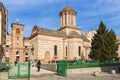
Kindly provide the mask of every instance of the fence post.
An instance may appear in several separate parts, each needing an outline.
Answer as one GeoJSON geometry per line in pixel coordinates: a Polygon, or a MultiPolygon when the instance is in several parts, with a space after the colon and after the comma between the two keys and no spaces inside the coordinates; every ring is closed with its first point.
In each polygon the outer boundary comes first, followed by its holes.
{"type": "Polygon", "coordinates": [[[20,78],[20,64],[18,64],[18,78],[20,78]]]}
{"type": "Polygon", "coordinates": [[[67,61],[57,61],[57,75],[63,76],[67,76],[67,61]]]}
{"type": "Polygon", "coordinates": [[[29,80],[30,76],[30,59],[28,62],[28,80],[29,80]]]}

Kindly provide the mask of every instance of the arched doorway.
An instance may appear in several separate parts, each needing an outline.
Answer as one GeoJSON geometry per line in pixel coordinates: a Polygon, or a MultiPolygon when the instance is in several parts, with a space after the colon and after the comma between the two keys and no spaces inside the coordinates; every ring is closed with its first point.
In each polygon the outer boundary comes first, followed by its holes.
{"type": "Polygon", "coordinates": [[[50,52],[48,51],[46,51],[44,57],[45,62],[46,61],[50,61],[50,52]]]}

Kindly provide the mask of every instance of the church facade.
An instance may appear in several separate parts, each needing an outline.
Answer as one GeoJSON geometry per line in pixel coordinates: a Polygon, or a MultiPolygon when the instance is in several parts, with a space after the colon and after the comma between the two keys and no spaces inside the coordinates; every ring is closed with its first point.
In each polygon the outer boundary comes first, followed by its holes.
{"type": "Polygon", "coordinates": [[[53,30],[42,28],[37,25],[34,26],[32,30],[32,33],[30,37],[30,46],[33,50],[33,54],[32,59],[41,59],[39,60],[44,61],[61,60],[66,59],[71,60],[76,59],[80,59],[85,58],[83,59],[88,59],[88,55],[90,51],[90,42],[85,36],[81,34],[81,30],[77,28],[76,27],[76,16],[77,12],[72,8],[70,6],[66,6],[60,13],[59,15],[60,17],[60,29],[58,30],[53,30]]]}
{"type": "MultiPolygon", "coordinates": [[[[5,8],[3,4],[0,1],[0,43],[3,48],[0,48],[0,51],[3,50],[3,54],[0,54],[0,55],[4,55],[0,57],[3,61],[7,60],[5,61],[13,62],[17,60],[19,62],[25,62],[29,60],[29,59],[32,61],[40,60],[43,62],[50,62],[60,60],[68,60],[81,59],[88,60],[89,58],[88,56],[90,51],[91,43],[91,39],[94,35],[97,32],[93,30],[87,33],[82,33],[81,29],[78,29],[76,23],[76,17],[77,13],[72,7],[68,6],[67,6],[61,10],[59,14],[60,18],[60,27],[58,30],[54,30],[43,28],[37,25],[33,26],[33,28],[30,36],[29,37],[25,37],[24,34],[24,24],[17,23],[13,23],[11,24],[12,32],[10,35],[8,32],[8,12],[5,8]]],[[[120,49],[119,48],[118,53],[120,53],[120,49]]]]}

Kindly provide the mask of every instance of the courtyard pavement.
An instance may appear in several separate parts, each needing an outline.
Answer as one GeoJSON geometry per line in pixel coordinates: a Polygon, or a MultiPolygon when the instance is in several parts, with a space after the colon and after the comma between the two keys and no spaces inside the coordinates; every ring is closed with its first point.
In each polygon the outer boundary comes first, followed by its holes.
{"type": "Polygon", "coordinates": [[[73,74],[75,75],[69,75],[66,77],[64,77],[56,75],[56,73],[54,72],[43,69],[42,68],[40,72],[37,72],[37,68],[35,67],[31,67],[31,76],[30,80],[120,80],[120,74],[114,74],[114,75],[109,73],[101,72],[99,76],[94,76],[91,74],[75,74],[77,75],[73,74]]]}
{"type": "MultiPolygon", "coordinates": [[[[97,76],[93,76],[92,74],[81,74],[71,75],[67,75],[67,77],[64,77],[56,75],[56,73],[52,71],[44,70],[46,69],[41,69],[40,72],[38,72],[36,67],[31,67],[31,76],[30,80],[120,80],[120,74],[113,74],[115,75],[112,74],[103,72],[99,74],[101,75],[97,76]]],[[[7,77],[8,77],[7,73],[8,74],[7,72],[3,73],[0,73],[0,80],[8,80],[7,77]]],[[[11,80],[28,80],[26,79],[8,79],[11,80]]]]}
{"type": "Polygon", "coordinates": [[[55,75],[57,73],[55,72],[43,69],[40,69],[40,72],[37,71],[37,67],[31,67],[31,77],[35,77],[39,76],[40,78],[40,76],[49,75],[55,75]]]}
{"type": "Polygon", "coordinates": [[[100,73],[100,75],[98,76],[94,76],[90,74],[81,74],[73,75],[69,75],[66,77],[59,76],[55,75],[48,75],[48,74],[43,76],[41,75],[42,76],[33,77],[32,76],[30,80],[120,80],[120,74],[116,74],[114,75],[107,73],[100,73]]]}

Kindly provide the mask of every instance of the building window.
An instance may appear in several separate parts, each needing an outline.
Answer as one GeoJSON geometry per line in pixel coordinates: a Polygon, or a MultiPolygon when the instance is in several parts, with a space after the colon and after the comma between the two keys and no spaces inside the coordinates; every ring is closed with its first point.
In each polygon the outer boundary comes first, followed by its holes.
{"type": "Polygon", "coordinates": [[[20,29],[18,27],[16,30],[16,34],[19,35],[20,35],[20,29]]]}
{"type": "Polygon", "coordinates": [[[9,47],[9,45],[6,45],[6,47],[9,47]]]}
{"type": "Polygon", "coordinates": [[[4,31],[6,32],[6,28],[4,31]]]}
{"type": "Polygon", "coordinates": [[[54,45],[54,54],[56,57],[57,53],[57,45],[54,45]]]}
{"type": "Polygon", "coordinates": [[[16,54],[17,57],[19,55],[19,51],[17,51],[16,54]]]}
{"type": "Polygon", "coordinates": [[[4,39],[6,39],[6,33],[4,36],[4,39]]]}
{"type": "Polygon", "coordinates": [[[81,47],[79,45],[78,50],[78,55],[81,56],[81,47]]]}
{"type": "Polygon", "coordinates": [[[66,47],[66,57],[67,55],[67,45],[66,47]]]}
{"type": "Polygon", "coordinates": [[[6,55],[10,54],[9,53],[8,49],[7,51],[6,49],[6,55]]]}
{"type": "Polygon", "coordinates": [[[19,40],[19,37],[17,35],[17,40],[19,40]]]}
{"type": "Polygon", "coordinates": [[[25,48],[28,48],[28,46],[25,46],[25,48]]]}
{"type": "Polygon", "coordinates": [[[28,52],[26,52],[25,55],[28,55],[28,52]]]}

